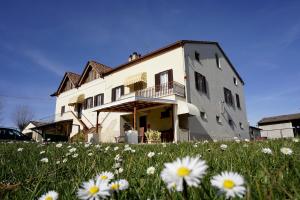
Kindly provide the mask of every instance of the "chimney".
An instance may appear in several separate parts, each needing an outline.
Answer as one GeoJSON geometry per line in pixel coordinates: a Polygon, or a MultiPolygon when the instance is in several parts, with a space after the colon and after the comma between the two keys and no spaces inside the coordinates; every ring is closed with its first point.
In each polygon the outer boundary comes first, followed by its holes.
{"type": "Polygon", "coordinates": [[[139,58],[141,57],[141,54],[136,53],[138,52],[134,52],[129,56],[128,60],[129,62],[139,58]]]}

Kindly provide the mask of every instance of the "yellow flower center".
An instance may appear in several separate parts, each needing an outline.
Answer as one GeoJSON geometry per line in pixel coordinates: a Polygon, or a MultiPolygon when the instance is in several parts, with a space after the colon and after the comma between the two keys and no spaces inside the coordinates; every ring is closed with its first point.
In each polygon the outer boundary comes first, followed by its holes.
{"type": "Polygon", "coordinates": [[[119,184],[112,184],[111,187],[112,190],[118,190],[120,186],[119,184]]]}
{"type": "Polygon", "coordinates": [[[45,200],[52,200],[54,199],[50,196],[46,196],[45,200]]]}
{"type": "Polygon", "coordinates": [[[186,167],[180,167],[177,171],[177,175],[181,177],[182,177],[186,176],[190,174],[191,170],[190,170],[186,167]]]}
{"type": "Polygon", "coordinates": [[[106,180],[108,177],[109,176],[103,175],[100,177],[102,180],[106,180]]]}
{"type": "Polygon", "coordinates": [[[232,180],[226,179],[225,181],[224,179],[223,186],[224,188],[228,189],[232,189],[235,185],[235,184],[232,180]]]}
{"type": "Polygon", "coordinates": [[[93,195],[97,193],[98,191],[99,193],[99,187],[95,186],[93,186],[89,189],[89,193],[93,195]]]}

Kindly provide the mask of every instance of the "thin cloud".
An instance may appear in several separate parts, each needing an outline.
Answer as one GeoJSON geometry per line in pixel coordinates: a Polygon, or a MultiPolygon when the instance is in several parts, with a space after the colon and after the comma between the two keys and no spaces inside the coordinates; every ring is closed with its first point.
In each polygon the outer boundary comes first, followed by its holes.
{"type": "Polygon", "coordinates": [[[31,61],[44,69],[56,74],[56,75],[61,76],[64,72],[65,67],[61,64],[55,61],[51,60],[47,57],[41,52],[37,50],[27,50],[23,52],[25,56],[31,60],[31,61]]]}
{"type": "Polygon", "coordinates": [[[300,22],[298,22],[289,29],[282,39],[281,44],[282,46],[286,48],[287,47],[293,43],[300,38],[300,22]]]}

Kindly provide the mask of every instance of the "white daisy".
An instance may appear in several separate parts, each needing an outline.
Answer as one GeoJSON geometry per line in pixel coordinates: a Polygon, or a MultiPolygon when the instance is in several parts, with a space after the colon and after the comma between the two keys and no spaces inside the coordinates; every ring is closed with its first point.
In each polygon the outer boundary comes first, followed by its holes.
{"type": "Polygon", "coordinates": [[[283,154],[287,155],[291,155],[293,153],[292,149],[284,147],[283,146],[280,150],[283,154]]]}
{"type": "Polygon", "coordinates": [[[78,157],[78,154],[76,153],[71,156],[74,158],[78,157]]]}
{"type": "Polygon", "coordinates": [[[92,144],[88,143],[87,143],[83,146],[86,148],[87,148],[92,144]]]}
{"type": "Polygon", "coordinates": [[[130,150],[132,151],[130,152],[135,153],[135,150],[133,149],[130,150]]]}
{"type": "Polygon", "coordinates": [[[218,142],[218,140],[214,139],[213,141],[214,143],[218,142]]]}
{"type": "Polygon", "coordinates": [[[61,148],[63,146],[61,145],[63,144],[60,143],[56,144],[57,149],[58,148],[61,148]]]}
{"type": "Polygon", "coordinates": [[[43,158],[39,161],[43,162],[48,163],[49,159],[48,161],[48,158],[43,158]]]}
{"type": "Polygon", "coordinates": [[[214,176],[211,180],[211,182],[212,186],[217,187],[220,191],[221,193],[225,193],[227,199],[232,197],[233,198],[237,196],[241,198],[245,193],[246,189],[244,186],[244,178],[240,175],[237,173],[233,172],[229,172],[225,171],[218,175],[214,176]]]}
{"type": "Polygon", "coordinates": [[[76,148],[73,148],[69,149],[69,152],[71,153],[76,151],[76,148]]]}
{"type": "Polygon", "coordinates": [[[225,144],[221,144],[220,147],[222,150],[226,150],[228,146],[225,144]]]}
{"type": "Polygon", "coordinates": [[[149,152],[147,156],[150,158],[151,158],[156,154],[153,152],[149,152]]]}
{"type": "Polygon", "coordinates": [[[118,154],[117,154],[114,159],[114,160],[118,162],[122,161],[121,156],[118,154]]]}
{"type": "Polygon", "coordinates": [[[203,143],[204,144],[208,143],[208,140],[204,140],[203,143]]]}
{"type": "Polygon", "coordinates": [[[90,180],[87,182],[83,182],[83,183],[80,189],[78,189],[77,194],[78,198],[82,200],[98,200],[102,198],[107,198],[105,197],[110,196],[109,189],[107,182],[104,181],[104,182],[98,179],[97,181],[91,180],[90,180]]]}
{"type": "Polygon", "coordinates": [[[88,153],[88,156],[92,156],[94,154],[92,153],[88,153]]]}
{"type": "Polygon", "coordinates": [[[62,162],[65,163],[67,162],[67,158],[65,158],[65,160],[64,158],[62,162]]]}
{"type": "Polygon", "coordinates": [[[110,184],[109,185],[110,190],[113,191],[117,191],[126,190],[129,186],[129,184],[127,180],[123,179],[117,181],[115,181],[110,184]]]}
{"type": "Polygon", "coordinates": [[[56,164],[60,164],[61,162],[60,161],[56,161],[56,164]]]}
{"type": "Polygon", "coordinates": [[[183,190],[183,180],[190,186],[198,186],[200,182],[200,180],[203,176],[205,173],[208,166],[207,166],[205,161],[200,159],[199,157],[195,157],[191,158],[188,156],[182,159],[177,158],[177,160],[171,163],[164,163],[165,167],[161,173],[161,177],[166,184],[169,189],[172,189],[175,184],[175,188],[178,192],[183,190]]]}
{"type": "Polygon", "coordinates": [[[163,148],[164,148],[168,145],[166,143],[162,143],[163,148]]]}
{"type": "Polygon", "coordinates": [[[45,152],[46,151],[41,151],[40,154],[44,154],[45,152]]]}
{"type": "Polygon", "coordinates": [[[106,171],[104,172],[103,172],[99,174],[96,176],[96,180],[98,180],[98,179],[102,181],[107,181],[108,182],[114,178],[114,174],[110,172],[106,171]]]}
{"type": "Polygon", "coordinates": [[[272,154],[272,150],[269,148],[263,148],[261,151],[266,154],[272,154]]]}
{"type": "Polygon", "coordinates": [[[248,139],[243,140],[246,142],[250,142],[250,140],[248,139]]]}
{"type": "Polygon", "coordinates": [[[115,174],[119,174],[123,172],[125,170],[122,168],[117,169],[115,170],[115,174]]]}
{"type": "Polygon", "coordinates": [[[147,168],[146,173],[149,175],[153,175],[155,172],[155,167],[151,166],[152,167],[147,168]]]}
{"type": "Polygon", "coordinates": [[[293,140],[292,141],[296,143],[300,142],[299,141],[299,139],[297,138],[293,138],[293,140]]]}
{"type": "Polygon", "coordinates": [[[197,148],[199,146],[196,144],[194,144],[193,147],[197,148]]]}
{"type": "Polygon", "coordinates": [[[108,151],[110,148],[110,146],[107,146],[105,149],[105,151],[108,151]]]}
{"type": "Polygon", "coordinates": [[[236,139],[235,141],[236,143],[240,143],[240,139],[236,139]]]}
{"type": "Polygon", "coordinates": [[[58,193],[55,191],[50,191],[41,196],[38,200],[57,200],[58,198],[58,193]]]}
{"type": "Polygon", "coordinates": [[[18,148],[17,150],[18,152],[22,152],[24,148],[18,148]]]}
{"type": "Polygon", "coordinates": [[[117,151],[119,148],[120,147],[114,147],[114,151],[117,151]]]}

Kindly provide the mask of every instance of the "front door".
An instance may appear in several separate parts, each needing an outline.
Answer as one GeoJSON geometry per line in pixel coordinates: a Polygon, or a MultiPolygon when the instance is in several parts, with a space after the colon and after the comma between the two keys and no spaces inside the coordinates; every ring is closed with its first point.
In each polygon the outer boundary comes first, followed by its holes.
{"type": "Polygon", "coordinates": [[[77,110],[78,118],[81,119],[82,113],[82,105],[83,104],[79,103],[77,105],[77,110]]]}
{"type": "Polygon", "coordinates": [[[142,128],[143,127],[144,128],[144,132],[148,131],[147,130],[147,116],[141,116],[139,120],[139,127],[142,128]]]}

